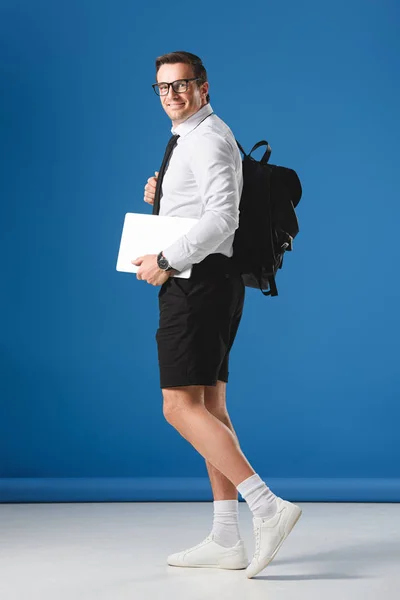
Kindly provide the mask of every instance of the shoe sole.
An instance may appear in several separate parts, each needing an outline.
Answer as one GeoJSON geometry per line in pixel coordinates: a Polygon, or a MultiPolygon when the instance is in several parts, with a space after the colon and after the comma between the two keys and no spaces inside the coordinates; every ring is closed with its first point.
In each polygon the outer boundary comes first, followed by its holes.
{"type": "Polygon", "coordinates": [[[167,560],[167,564],[171,566],[187,568],[216,568],[233,570],[246,569],[249,565],[248,556],[236,556],[222,556],[218,563],[210,563],[206,564],[202,563],[196,563],[186,564],[179,561],[174,561],[173,559],[167,560]]]}
{"type": "Polygon", "coordinates": [[[297,507],[299,510],[297,515],[291,524],[289,520],[289,526],[284,536],[281,541],[276,548],[272,555],[267,560],[262,563],[257,571],[251,575],[248,575],[248,578],[251,578],[255,576],[270,564],[275,557],[281,547],[283,543],[287,538],[300,518],[302,514],[302,509],[299,507],[297,507]]]}
{"type": "Polygon", "coordinates": [[[194,564],[186,565],[174,564],[168,563],[169,566],[184,568],[213,568],[231,570],[242,570],[247,568],[248,566],[248,562],[246,562],[246,564],[242,566],[224,566],[213,564],[194,564]]]}

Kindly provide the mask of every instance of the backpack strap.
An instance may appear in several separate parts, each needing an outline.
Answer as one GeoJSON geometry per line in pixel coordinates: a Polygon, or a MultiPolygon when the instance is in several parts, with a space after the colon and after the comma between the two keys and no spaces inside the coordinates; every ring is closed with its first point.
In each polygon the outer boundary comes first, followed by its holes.
{"type": "Polygon", "coordinates": [[[270,295],[273,296],[277,296],[278,294],[277,288],[275,280],[275,278],[273,275],[269,277],[270,291],[270,295]]]}
{"type": "Polygon", "coordinates": [[[264,296],[277,296],[278,292],[276,284],[274,275],[269,275],[271,276],[268,276],[269,287],[269,291],[265,292],[262,288],[260,278],[258,281],[260,290],[264,296]]]}
{"type": "Polygon", "coordinates": [[[271,155],[272,150],[268,142],[264,140],[262,140],[255,144],[251,151],[250,150],[249,156],[251,155],[253,151],[254,151],[260,147],[265,145],[267,148],[263,156],[260,161],[261,164],[267,164],[271,155]]]}
{"type": "Polygon", "coordinates": [[[239,148],[239,149],[242,153],[245,158],[247,156],[243,149],[241,145],[238,141],[239,140],[235,140],[239,148]]]}
{"type": "Polygon", "coordinates": [[[262,289],[260,285],[260,290],[264,296],[268,296],[272,295],[271,292],[271,290],[267,292],[266,292],[263,290],[262,289]]]}

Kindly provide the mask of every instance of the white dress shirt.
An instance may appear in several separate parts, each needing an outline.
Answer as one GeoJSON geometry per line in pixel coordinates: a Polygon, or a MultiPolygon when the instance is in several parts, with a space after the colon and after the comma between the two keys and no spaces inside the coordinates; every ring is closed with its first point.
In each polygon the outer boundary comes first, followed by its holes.
{"type": "Polygon", "coordinates": [[[197,218],[199,220],[188,233],[163,250],[163,254],[175,270],[181,271],[186,267],[200,262],[211,253],[221,253],[229,257],[233,255],[233,244],[234,234],[239,224],[239,203],[243,185],[242,158],[231,129],[213,111],[210,104],[206,104],[182,123],[171,129],[172,133],[180,136],[174,149],[162,183],[162,193],[159,215],[197,218]]]}

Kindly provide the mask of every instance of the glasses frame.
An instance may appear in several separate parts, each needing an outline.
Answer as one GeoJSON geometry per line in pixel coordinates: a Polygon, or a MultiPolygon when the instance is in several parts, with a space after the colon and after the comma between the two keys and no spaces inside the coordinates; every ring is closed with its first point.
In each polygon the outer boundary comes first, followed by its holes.
{"type": "Polygon", "coordinates": [[[174,81],[170,83],[166,82],[161,82],[153,84],[152,83],[152,87],[157,96],[166,96],[169,94],[170,86],[172,86],[173,91],[178,94],[182,93],[186,93],[189,89],[188,82],[193,81],[200,79],[202,78],[200,77],[196,77],[192,78],[182,78],[174,81]],[[183,81],[187,82],[187,89],[183,92],[177,92],[173,86],[178,82],[180,82],[183,81]],[[167,85],[168,85],[168,89],[165,95],[157,92],[155,88],[162,84],[167,85]]]}

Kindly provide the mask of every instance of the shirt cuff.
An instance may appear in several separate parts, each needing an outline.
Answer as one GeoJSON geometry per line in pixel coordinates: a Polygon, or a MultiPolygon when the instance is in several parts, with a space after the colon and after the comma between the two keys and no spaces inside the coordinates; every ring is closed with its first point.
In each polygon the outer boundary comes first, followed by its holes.
{"type": "Polygon", "coordinates": [[[168,261],[170,266],[176,271],[180,272],[193,265],[188,262],[187,258],[179,258],[179,255],[183,255],[180,248],[174,248],[176,243],[166,249],[162,251],[163,255],[168,261]]]}

